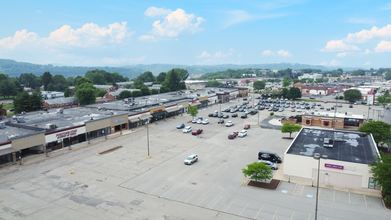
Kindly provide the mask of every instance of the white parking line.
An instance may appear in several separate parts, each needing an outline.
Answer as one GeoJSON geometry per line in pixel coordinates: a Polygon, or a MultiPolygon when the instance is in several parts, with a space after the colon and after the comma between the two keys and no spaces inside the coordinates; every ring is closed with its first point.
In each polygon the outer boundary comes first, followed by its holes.
{"type": "Polygon", "coordinates": [[[230,207],[230,206],[237,200],[233,200],[231,204],[226,208],[225,213],[230,207]]]}
{"type": "Polygon", "coordinates": [[[310,220],[311,215],[310,213],[308,220],[310,220]]]}
{"type": "Polygon", "coordinates": [[[293,212],[290,219],[292,220],[294,215],[294,212],[293,212]]]}
{"type": "Polygon", "coordinates": [[[197,195],[197,192],[194,193],[194,194],[185,201],[186,204],[187,202],[187,201],[191,199],[196,193],[197,195]]]}
{"type": "Polygon", "coordinates": [[[243,214],[242,213],[248,205],[250,203],[248,203],[243,209],[240,213],[239,215],[243,214]]]}
{"type": "Polygon", "coordinates": [[[188,189],[186,189],[184,190],[179,194],[175,197],[173,198],[174,200],[180,195],[188,189]]]}
{"type": "Polygon", "coordinates": [[[306,185],[303,185],[302,191],[301,191],[300,195],[301,197],[304,190],[305,186],[306,185]]]}
{"type": "Polygon", "coordinates": [[[279,209],[277,209],[272,219],[273,220],[274,220],[275,217],[279,209]]]}
{"type": "Polygon", "coordinates": [[[351,203],[350,200],[351,202],[350,197],[350,191],[349,194],[349,204],[351,203]]]}
{"type": "Polygon", "coordinates": [[[222,198],[221,196],[221,198],[209,209],[213,209],[213,208],[222,198]]]}
{"type": "Polygon", "coordinates": [[[162,187],[159,187],[157,188],[148,194],[151,194],[157,190],[161,188],[162,187]]]}
{"type": "Polygon", "coordinates": [[[335,191],[334,189],[333,202],[335,201],[335,191]]]}
{"type": "Polygon", "coordinates": [[[202,200],[198,205],[200,205],[204,200],[210,196],[210,194],[202,200]]]}

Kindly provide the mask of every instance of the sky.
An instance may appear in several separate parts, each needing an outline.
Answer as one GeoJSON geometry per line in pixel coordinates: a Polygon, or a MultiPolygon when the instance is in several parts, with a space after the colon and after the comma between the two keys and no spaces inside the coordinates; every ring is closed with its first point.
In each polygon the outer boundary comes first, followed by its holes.
{"type": "Polygon", "coordinates": [[[332,67],[382,68],[391,67],[391,1],[367,1],[301,0],[251,1],[247,0],[235,1],[231,0],[143,1],[122,0],[112,1],[71,1],[21,1],[2,1],[0,17],[0,58],[39,64],[48,64],[72,66],[118,66],[142,64],[172,64],[195,65],[238,64],[294,63],[317,65],[332,67]]]}

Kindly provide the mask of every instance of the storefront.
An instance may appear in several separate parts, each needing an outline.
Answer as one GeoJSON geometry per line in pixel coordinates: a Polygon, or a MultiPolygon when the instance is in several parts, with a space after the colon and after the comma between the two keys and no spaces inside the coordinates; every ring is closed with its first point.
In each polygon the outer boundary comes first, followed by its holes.
{"type": "Polygon", "coordinates": [[[176,104],[175,106],[167,107],[166,109],[167,113],[166,118],[167,118],[178,115],[180,110],[180,109],[176,104]]]}
{"type": "Polygon", "coordinates": [[[128,115],[126,112],[125,114],[119,115],[114,116],[110,118],[111,132],[112,133],[121,132],[123,130],[127,130],[128,128],[128,115]]]}
{"type": "Polygon", "coordinates": [[[11,140],[12,147],[17,153],[15,155],[17,160],[26,156],[37,154],[46,153],[45,142],[45,135],[44,131],[41,131],[36,133],[28,135],[22,136],[17,137],[11,140]]]}
{"type": "Polygon", "coordinates": [[[207,96],[205,97],[199,98],[199,102],[201,103],[199,108],[206,108],[208,105],[209,101],[207,96]]]}
{"type": "Polygon", "coordinates": [[[179,109],[178,113],[181,114],[186,113],[188,110],[189,102],[187,101],[179,103],[177,105],[179,109]]]}
{"type": "Polygon", "coordinates": [[[163,106],[159,107],[150,109],[150,113],[153,117],[151,122],[152,122],[164,119],[166,118],[167,111],[165,110],[165,106],[163,106]]]}
{"type": "Polygon", "coordinates": [[[148,112],[146,113],[139,114],[135,115],[132,115],[128,117],[129,121],[129,125],[130,129],[138,127],[146,124],[150,121],[153,116],[148,112]]]}
{"type": "Polygon", "coordinates": [[[196,100],[193,100],[195,101],[191,101],[193,102],[188,105],[197,107],[197,109],[198,109],[202,108],[200,107],[201,103],[196,100]]]}
{"type": "Polygon", "coordinates": [[[7,143],[0,144],[0,165],[3,164],[7,163],[12,162],[12,153],[16,151],[12,148],[11,142],[5,142],[7,143]]]}
{"type": "Polygon", "coordinates": [[[228,92],[223,92],[225,93],[217,93],[218,100],[220,100],[217,102],[222,103],[226,103],[230,101],[230,96],[228,92]]]}
{"type": "Polygon", "coordinates": [[[69,128],[51,132],[47,133],[46,133],[45,137],[46,149],[50,149],[51,151],[66,147],[82,142],[86,141],[86,134],[85,136],[86,130],[85,125],[81,125],[69,129],[69,128]]]}

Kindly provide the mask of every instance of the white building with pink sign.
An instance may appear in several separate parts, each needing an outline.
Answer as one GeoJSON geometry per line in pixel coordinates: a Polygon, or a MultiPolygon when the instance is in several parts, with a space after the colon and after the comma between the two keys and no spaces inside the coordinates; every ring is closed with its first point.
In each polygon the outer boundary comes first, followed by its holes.
{"type": "Polygon", "coordinates": [[[283,169],[283,176],[292,181],[300,181],[315,186],[318,180],[318,170],[319,172],[319,187],[329,187],[344,190],[358,190],[377,195],[381,194],[380,188],[373,180],[369,165],[376,157],[379,153],[372,135],[354,131],[305,128],[302,128],[290,145],[284,154],[283,169]],[[313,158],[318,154],[320,159],[313,158]]]}

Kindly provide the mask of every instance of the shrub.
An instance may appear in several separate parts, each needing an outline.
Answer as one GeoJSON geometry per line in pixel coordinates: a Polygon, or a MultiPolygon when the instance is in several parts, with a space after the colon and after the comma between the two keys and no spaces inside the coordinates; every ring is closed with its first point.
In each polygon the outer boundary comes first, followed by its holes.
{"type": "Polygon", "coordinates": [[[388,204],[386,205],[391,206],[391,195],[386,195],[384,199],[385,204],[388,204]]]}
{"type": "Polygon", "coordinates": [[[272,112],[271,111],[270,116],[273,116],[274,114],[274,112],[272,112]]]}

